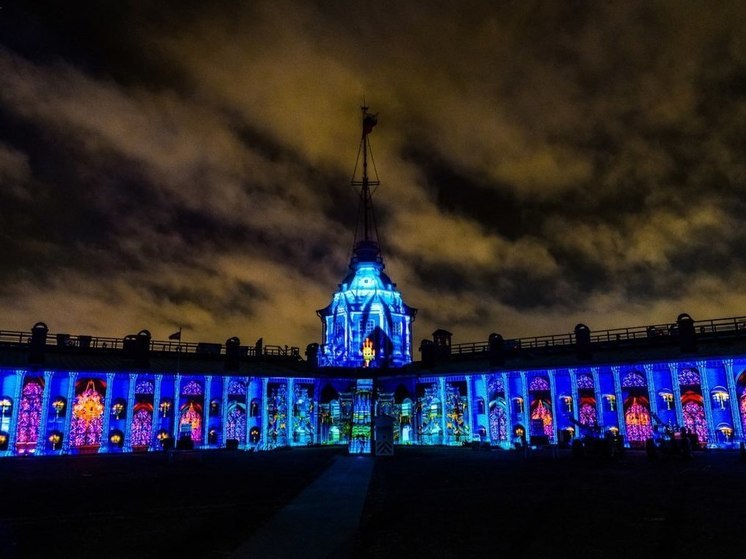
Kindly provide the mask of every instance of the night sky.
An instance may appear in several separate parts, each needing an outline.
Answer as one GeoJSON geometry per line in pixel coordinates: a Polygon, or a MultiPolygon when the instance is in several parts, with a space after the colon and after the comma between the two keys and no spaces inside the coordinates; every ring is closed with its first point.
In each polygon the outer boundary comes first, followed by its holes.
{"type": "Polygon", "coordinates": [[[741,2],[387,2],[347,1],[189,2],[25,2],[23,7],[0,1],[0,329],[22,331],[43,320],[52,331],[120,337],[146,328],[161,340],[183,325],[185,341],[219,341],[238,335],[243,342],[302,346],[320,340],[321,328],[315,310],[325,307],[347,271],[356,219],[357,195],[349,183],[358,151],[362,96],[379,118],[371,140],[381,185],[374,196],[386,267],[408,304],[420,309],[414,326],[417,343],[439,326],[454,332],[454,343],[485,340],[492,331],[507,337],[570,332],[578,321],[599,329],[673,322],[681,311],[700,319],[746,314],[746,5],[741,2]]]}

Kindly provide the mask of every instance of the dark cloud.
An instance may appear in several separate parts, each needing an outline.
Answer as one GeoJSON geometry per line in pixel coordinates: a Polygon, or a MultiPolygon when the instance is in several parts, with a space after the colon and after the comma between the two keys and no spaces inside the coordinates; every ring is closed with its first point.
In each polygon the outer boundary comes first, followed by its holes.
{"type": "Polygon", "coordinates": [[[375,197],[387,268],[409,304],[420,308],[416,327],[423,338],[438,326],[452,330],[460,341],[485,338],[492,330],[510,336],[569,330],[578,321],[597,328],[670,321],[683,310],[698,318],[742,313],[746,297],[736,289],[746,277],[742,221],[746,178],[746,36],[743,5],[727,2],[511,2],[339,4],[324,2],[188,2],[178,4],[93,2],[73,5],[6,7],[0,13],[0,225],[3,328],[25,328],[40,319],[61,330],[120,335],[145,327],[163,337],[179,324],[201,339],[250,338],[301,345],[320,338],[315,309],[323,307],[346,270],[354,233],[357,196],[349,185],[359,140],[358,106],[365,95],[380,121],[371,138],[382,184],[375,197]]]}

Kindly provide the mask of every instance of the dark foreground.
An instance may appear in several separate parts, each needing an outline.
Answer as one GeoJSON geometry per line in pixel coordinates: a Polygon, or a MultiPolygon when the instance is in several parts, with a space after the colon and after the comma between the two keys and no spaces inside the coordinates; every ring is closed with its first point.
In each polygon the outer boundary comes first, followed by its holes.
{"type": "Polygon", "coordinates": [[[649,463],[644,453],[630,452],[614,462],[535,452],[526,459],[515,453],[454,448],[397,448],[394,458],[349,458],[341,449],[317,448],[265,453],[219,452],[140,455],[56,457],[0,460],[0,557],[212,558],[257,556],[311,557],[514,557],[547,558],[683,557],[742,556],[746,553],[741,530],[746,492],[746,466],[735,452],[697,453],[690,462],[674,456],[649,463]],[[360,506],[355,508],[331,497],[317,509],[305,509],[302,502],[335,495],[343,484],[359,484],[360,506]],[[342,465],[368,464],[357,477],[335,478],[342,465]],[[278,553],[268,551],[267,540],[285,543],[278,553]],[[333,542],[331,554],[314,534],[333,542]],[[292,528],[278,521],[292,518],[292,528]],[[297,538],[282,538],[291,529],[297,538]]]}

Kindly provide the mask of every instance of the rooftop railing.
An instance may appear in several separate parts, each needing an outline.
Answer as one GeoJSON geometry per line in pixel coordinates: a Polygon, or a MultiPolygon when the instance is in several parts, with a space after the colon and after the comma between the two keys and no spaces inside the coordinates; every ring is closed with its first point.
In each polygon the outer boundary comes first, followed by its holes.
{"type": "MultiPolygon", "coordinates": [[[[103,350],[107,349],[120,350],[124,349],[124,338],[47,333],[46,346],[62,348],[97,349],[103,350]]],[[[156,352],[211,355],[226,355],[226,345],[217,343],[150,340],[149,345],[149,352],[156,352]]],[[[262,346],[239,346],[239,355],[248,357],[265,356],[300,357],[300,348],[292,346],[264,345],[262,346]]],[[[32,335],[30,331],[24,332],[18,331],[0,330],[0,344],[24,346],[31,343],[32,335]]]]}
{"type": "MultiPolygon", "coordinates": [[[[624,328],[610,329],[598,331],[591,331],[590,338],[591,344],[595,345],[652,343],[678,337],[678,324],[670,323],[624,328]]],[[[746,336],[746,316],[693,321],[696,335],[703,339],[726,337],[746,336]]],[[[574,346],[576,342],[574,333],[517,338],[504,340],[504,349],[517,349],[538,350],[546,348],[560,349],[564,347],[574,346]]],[[[489,351],[489,341],[454,344],[451,347],[451,355],[482,353],[489,351]]]]}

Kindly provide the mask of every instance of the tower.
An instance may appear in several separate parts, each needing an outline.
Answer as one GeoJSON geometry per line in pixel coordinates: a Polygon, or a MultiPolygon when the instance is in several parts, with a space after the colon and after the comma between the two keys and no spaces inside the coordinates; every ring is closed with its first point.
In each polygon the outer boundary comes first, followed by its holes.
{"type": "Polygon", "coordinates": [[[349,270],[327,308],[316,311],[322,322],[322,343],[319,354],[319,366],[360,367],[399,367],[412,361],[412,326],[417,310],[406,305],[395,285],[385,272],[373,209],[371,188],[380,185],[377,175],[374,181],[368,176],[368,163],[373,161],[369,136],[377,122],[377,116],[368,112],[368,107],[362,106],[362,134],[358,156],[351,183],[359,192],[360,197],[358,219],[349,270]],[[362,155],[361,177],[357,179],[357,170],[362,155]]]}

